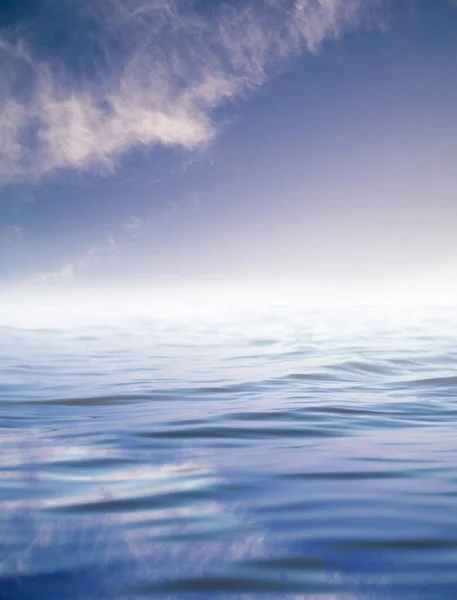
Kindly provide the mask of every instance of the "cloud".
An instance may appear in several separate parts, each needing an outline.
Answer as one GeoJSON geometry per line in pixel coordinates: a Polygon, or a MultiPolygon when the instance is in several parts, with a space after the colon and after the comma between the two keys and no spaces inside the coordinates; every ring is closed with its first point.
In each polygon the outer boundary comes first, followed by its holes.
{"type": "Polygon", "coordinates": [[[145,230],[145,224],[136,216],[131,216],[129,220],[119,226],[105,239],[90,247],[80,256],[54,269],[47,271],[38,273],[32,277],[24,280],[23,284],[27,285],[31,283],[48,284],[54,284],[71,283],[76,281],[86,274],[107,266],[116,257],[121,254],[123,249],[125,249],[125,242],[132,238],[136,238],[141,232],[145,230]]]}
{"type": "Polygon", "coordinates": [[[139,217],[133,215],[130,218],[127,222],[122,225],[123,230],[127,232],[131,235],[135,237],[138,236],[138,235],[141,230],[143,225],[139,217]]]}
{"type": "Polygon", "coordinates": [[[252,0],[236,4],[228,2],[207,6],[192,0],[99,0],[95,2],[50,0],[40,20],[0,32],[0,66],[2,74],[0,85],[0,184],[35,180],[61,169],[98,170],[105,172],[112,170],[121,156],[132,149],[159,145],[192,149],[211,140],[216,131],[212,112],[223,102],[240,97],[262,84],[275,64],[306,49],[314,51],[325,38],[339,36],[345,29],[357,26],[377,0],[252,0]],[[67,39],[66,44],[49,45],[49,40],[67,39]]]}
{"type": "Polygon", "coordinates": [[[36,274],[32,279],[28,279],[25,283],[38,283],[51,284],[70,283],[75,281],[83,273],[93,268],[102,261],[119,253],[119,248],[113,236],[109,236],[105,242],[97,246],[92,246],[79,258],[69,262],[53,270],[36,274]]]}
{"type": "Polygon", "coordinates": [[[91,248],[83,257],[66,264],[52,271],[41,273],[33,278],[33,282],[44,283],[68,283],[74,281],[78,273],[96,262],[97,262],[99,252],[98,248],[91,248]]]}

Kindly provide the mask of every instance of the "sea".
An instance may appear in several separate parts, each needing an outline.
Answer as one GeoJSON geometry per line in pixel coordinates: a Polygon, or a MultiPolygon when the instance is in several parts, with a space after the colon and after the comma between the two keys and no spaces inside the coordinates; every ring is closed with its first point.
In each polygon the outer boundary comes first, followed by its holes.
{"type": "Polygon", "coordinates": [[[0,338],[0,600],[202,599],[391,600],[436,600],[457,598],[457,308],[368,307],[311,309],[275,307],[220,315],[135,316],[79,322],[34,323],[1,323],[0,338]]]}

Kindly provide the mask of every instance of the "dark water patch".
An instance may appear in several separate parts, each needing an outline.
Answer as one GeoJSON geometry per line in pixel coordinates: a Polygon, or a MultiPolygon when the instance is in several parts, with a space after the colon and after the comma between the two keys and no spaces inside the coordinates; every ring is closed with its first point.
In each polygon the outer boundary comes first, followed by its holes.
{"type": "Polygon", "coordinates": [[[326,568],[325,562],[320,557],[283,556],[285,557],[246,560],[239,564],[239,568],[244,569],[258,569],[266,572],[270,572],[273,570],[288,571],[311,572],[320,571],[326,568]]]}
{"type": "Polygon", "coordinates": [[[145,402],[153,400],[165,400],[164,395],[153,396],[146,394],[135,394],[115,395],[74,398],[64,398],[45,400],[37,400],[32,403],[39,405],[62,406],[77,407],[94,406],[100,406],[105,405],[138,402],[145,402]]]}
{"type": "Polygon", "coordinates": [[[204,490],[184,490],[171,493],[156,494],[127,498],[116,498],[93,502],[89,501],[79,504],[71,504],[61,507],[55,507],[51,509],[53,513],[74,514],[95,514],[99,513],[106,514],[137,511],[141,510],[162,509],[177,506],[182,506],[199,501],[211,500],[212,496],[211,492],[204,490]]]}
{"type": "Polygon", "coordinates": [[[317,514],[321,511],[330,511],[337,501],[340,510],[353,507],[356,499],[353,495],[349,499],[340,498],[336,499],[323,495],[318,498],[313,497],[308,499],[304,498],[302,500],[294,502],[281,502],[269,503],[265,505],[259,505],[256,509],[256,514],[263,515],[268,515],[269,519],[278,516],[297,516],[304,513],[313,514],[317,514]]]}
{"type": "Polygon", "coordinates": [[[291,381],[308,382],[316,382],[330,384],[336,381],[337,378],[327,373],[323,373],[310,372],[306,373],[289,373],[289,374],[272,381],[285,382],[291,381]]]}
{"type": "Polygon", "coordinates": [[[275,339],[252,339],[247,342],[251,345],[256,346],[272,346],[277,344],[279,340],[275,339]]]}
{"type": "Polygon", "coordinates": [[[315,428],[282,428],[278,426],[270,428],[254,427],[234,427],[216,426],[197,427],[182,429],[171,429],[167,431],[142,432],[135,435],[146,438],[172,438],[179,439],[216,438],[253,439],[257,438],[284,437],[288,438],[293,437],[308,438],[312,437],[323,438],[328,438],[343,435],[342,432],[329,427],[325,429],[315,428]]]}
{"type": "Polygon", "coordinates": [[[447,550],[457,550],[457,539],[438,539],[428,538],[426,539],[406,539],[370,541],[355,541],[340,543],[336,546],[339,550],[350,551],[378,551],[401,552],[405,551],[412,552],[427,552],[447,550]]]}
{"type": "Polygon", "coordinates": [[[396,479],[403,479],[418,476],[418,474],[411,470],[396,471],[392,470],[386,471],[381,471],[371,470],[369,471],[352,471],[322,472],[316,473],[310,472],[302,473],[298,472],[290,473],[282,473],[278,478],[293,480],[322,480],[326,481],[339,480],[347,481],[356,480],[396,479]]]}
{"type": "Polygon", "coordinates": [[[378,463],[399,464],[422,465],[431,464],[436,464],[436,461],[423,458],[394,457],[372,456],[363,456],[359,457],[348,457],[348,460],[355,460],[358,462],[378,463]]]}
{"type": "Polygon", "coordinates": [[[185,419],[181,420],[174,420],[173,422],[173,426],[178,427],[187,427],[200,426],[205,425],[206,421],[203,419],[185,419]]]}
{"type": "Polygon", "coordinates": [[[86,600],[109,599],[104,588],[105,583],[97,569],[75,569],[53,570],[47,573],[25,574],[14,576],[0,577],[0,600],[61,600],[65,598],[69,600],[86,600]]]}
{"type": "Polygon", "coordinates": [[[457,391],[457,375],[450,375],[446,376],[438,377],[434,377],[419,379],[409,380],[403,384],[412,388],[416,387],[433,388],[437,388],[445,390],[450,389],[457,391]]]}
{"type": "Polygon", "coordinates": [[[126,591],[126,595],[130,593],[146,596],[165,594],[200,594],[204,593],[223,594],[231,593],[252,594],[270,593],[279,594],[289,593],[306,594],[329,594],[333,592],[341,592],[341,586],[327,584],[290,582],[270,577],[249,577],[237,575],[232,577],[219,576],[184,579],[147,585],[126,591]]]}
{"type": "MultiPolygon", "coordinates": [[[[303,413],[315,413],[329,415],[339,415],[352,417],[365,416],[369,417],[382,415],[386,417],[386,411],[382,409],[382,405],[377,409],[371,409],[354,406],[350,407],[346,406],[314,406],[303,409],[303,413]]],[[[391,411],[387,411],[387,415],[395,415],[396,413],[391,411]]]]}
{"type": "Polygon", "coordinates": [[[278,422],[286,420],[292,421],[301,417],[292,411],[275,411],[253,412],[245,411],[247,412],[239,412],[227,414],[225,418],[235,421],[269,421],[278,422]]]}
{"type": "Polygon", "coordinates": [[[380,362],[376,363],[364,361],[349,360],[351,361],[345,361],[338,363],[331,364],[329,368],[333,371],[339,372],[343,374],[358,374],[356,373],[365,374],[384,375],[392,374],[392,364],[380,362]]]}
{"type": "Polygon", "coordinates": [[[216,386],[209,386],[199,387],[192,389],[187,390],[183,390],[183,392],[191,393],[195,395],[210,395],[208,396],[217,395],[227,395],[243,393],[252,393],[253,384],[231,384],[216,386]]]}

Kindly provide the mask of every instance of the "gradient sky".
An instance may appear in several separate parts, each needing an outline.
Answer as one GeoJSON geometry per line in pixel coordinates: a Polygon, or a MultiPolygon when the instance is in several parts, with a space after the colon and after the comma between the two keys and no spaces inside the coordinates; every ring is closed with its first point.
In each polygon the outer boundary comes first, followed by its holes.
{"type": "Polygon", "coordinates": [[[452,299],[457,278],[457,6],[448,0],[250,0],[242,1],[94,0],[3,1],[0,8],[0,274],[3,288],[31,283],[42,286],[159,283],[171,281],[212,282],[316,286],[336,283],[344,288],[385,284],[393,290],[399,285],[425,295],[431,287],[452,299]]]}

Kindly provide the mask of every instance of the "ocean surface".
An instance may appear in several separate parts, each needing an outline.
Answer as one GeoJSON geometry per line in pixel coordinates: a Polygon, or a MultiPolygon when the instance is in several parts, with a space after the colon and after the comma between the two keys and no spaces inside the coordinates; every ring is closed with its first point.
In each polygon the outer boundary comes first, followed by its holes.
{"type": "Polygon", "coordinates": [[[31,327],[4,323],[0,331],[0,600],[78,600],[164,598],[248,599],[253,597],[336,600],[383,599],[457,599],[457,309],[358,309],[307,311],[285,309],[220,316],[129,318],[31,327]]]}

